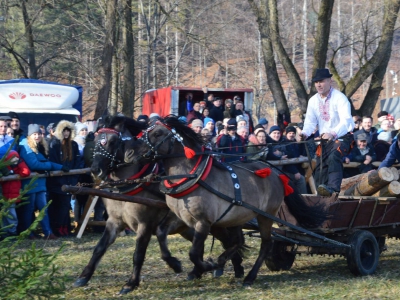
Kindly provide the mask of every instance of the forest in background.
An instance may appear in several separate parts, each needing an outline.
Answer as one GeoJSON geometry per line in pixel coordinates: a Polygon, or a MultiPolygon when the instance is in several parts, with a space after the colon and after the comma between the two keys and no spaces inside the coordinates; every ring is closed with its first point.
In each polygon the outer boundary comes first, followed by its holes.
{"type": "Polygon", "coordinates": [[[372,114],[378,100],[396,96],[399,89],[398,80],[400,48],[397,16],[399,11],[400,0],[241,0],[178,0],[174,1],[162,0],[34,0],[0,0],[0,79],[33,78],[82,85],[84,89],[84,120],[101,115],[106,106],[112,114],[120,111],[129,116],[140,113],[142,93],[147,90],[171,85],[182,86],[237,88],[253,88],[255,96],[253,110],[255,117],[265,116],[272,118],[274,102],[280,114],[304,114],[308,98],[314,93],[310,80],[316,68],[328,67],[334,75],[336,86],[349,97],[356,113],[361,115],[372,114]]]}

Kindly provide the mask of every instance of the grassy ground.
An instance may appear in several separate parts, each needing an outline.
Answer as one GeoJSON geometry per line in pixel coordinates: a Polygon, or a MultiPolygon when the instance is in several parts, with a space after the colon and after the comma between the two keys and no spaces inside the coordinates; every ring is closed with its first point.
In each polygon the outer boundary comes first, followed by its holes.
{"type": "MultiPolygon", "coordinates": [[[[130,299],[291,299],[398,299],[400,294],[400,241],[391,239],[387,241],[388,249],[382,254],[376,274],[366,277],[356,277],[351,274],[343,257],[313,256],[297,256],[291,271],[271,272],[264,265],[261,269],[254,285],[250,288],[243,288],[240,280],[234,278],[233,269],[230,263],[226,266],[226,273],[220,278],[214,280],[210,274],[206,274],[201,280],[191,281],[185,281],[186,275],[191,266],[188,257],[189,244],[179,236],[170,236],[169,243],[171,252],[182,261],[184,268],[184,274],[175,274],[161,259],[155,238],[152,239],[142,271],[142,281],[140,287],[132,293],[122,296],[117,294],[132,272],[132,258],[135,240],[134,236],[119,237],[106,254],[97,269],[88,286],[72,290],[71,286],[91,257],[93,249],[101,235],[92,233],[83,235],[82,239],[71,238],[54,241],[36,241],[38,247],[44,247],[47,251],[52,252],[59,248],[62,242],[67,244],[57,263],[68,279],[65,299],[111,299],[115,298],[130,299]]],[[[247,238],[247,243],[251,248],[244,262],[246,273],[250,270],[258,250],[260,240],[256,238],[247,238]]],[[[216,258],[221,249],[217,242],[211,254],[210,247],[211,239],[208,239],[205,251],[206,255],[216,258]]],[[[22,246],[29,248],[31,241],[25,241],[22,246]]]]}

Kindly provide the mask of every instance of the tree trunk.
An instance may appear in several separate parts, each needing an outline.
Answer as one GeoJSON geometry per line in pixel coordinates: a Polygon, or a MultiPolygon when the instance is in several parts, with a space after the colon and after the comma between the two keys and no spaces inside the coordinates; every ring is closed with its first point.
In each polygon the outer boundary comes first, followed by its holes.
{"type": "Polygon", "coordinates": [[[112,62],[113,55],[114,51],[114,42],[116,26],[116,9],[118,0],[107,0],[107,7],[105,27],[106,33],[105,42],[102,55],[102,73],[100,77],[101,79],[101,87],[98,93],[98,99],[94,116],[95,119],[97,119],[105,113],[109,97],[111,86],[112,62]]]}
{"type": "Polygon", "coordinates": [[[364,64],[356,74],[353,78],[351,78],[346,87],[345,92],[346,96],[350,98],[364,82],[379,66],[382,62],[387,52],[391,51],[394,31],[395,25],[397,19],[400,6],[400,0],[386,0],[385,3],[384,23],[382,32],[382,36],[377,49],[374,53],[371,59],[364,64]]]}
{"type": "MultiPolygon", "coordinates": [[[[312,73],[313,78],[317,68],[326,68],[327,57],[328,45],[330,33],[331,21],[334,3],[334,0],[321,0],[317,26],[316,32],[314,52],[314,61],[312,73]]],[[[312,95],[315,91],[315,87],[312,87],[312,95]]]]}
{"type": "MultiPolygon", "coordinates": [[[[380,92],[383,90],[382,83],[385,76],[387,67],[391,56],[392,50],[391,45],[386,52],[385,52],[381,62],[372,74],[371,82],[370,82],[368,90],[365,96],[361,106],[357,113],[363,116],[372,115],[376,104],[379,98],[380,92]]],[[[393,34],[391,37],[390,46],[393,41],[393,34]]],[[[389,88],[388,86],[385,88],[389,88]]]]}
{"type": "MultiPolygon", "coordinates": [[[[32,24],[28,14],[26,6],[25,1],[20,1],[23,16],[25,29],[25,34],[27,41],[28,46],[27,51],[28,60],[27,58],[29,73],[27,78],[36,79],[38,78],[38,72],[36,64],[36,60],[35,49],[33,32],[32,28],[32,24]]],[[[23,73],[25,74],[25,70],[23,73]]]]}
{"type": "MultiPolygon", "coordinates": [[[[283,46],[279,32],[278,12],[277,7],[277,0],[268,0],[267,5],[268,5],[267,10],[268,9],[270,24],[270,30],[269,30],[272,41],[273,46],[275,51],[285,70],[287,75],[295,90],[302,111],[306,111],[307,107],[307,93],[303,85],[300,77],[288,54],[283,46]]],[[[289,111],[285,112],[290,114],[289,111]]]]}
{"type": "Polygon", "coordinates": [[[123,82],[121,94],[122,102],[122,112],[125,116],[129,117],[133,117],[134,110],[135,88],[135,59],[134,42],[132,28],[132,0],[124,0],[123,17],[124,21],[123,30],[123,36],[122,57],[124,66],[123,73],[123,82]]]}
{"type": "Polygon", "coordinates": [[[400,193],[400,182],[396,181],[392,181],[387,185],[372,195],[372,196],[379,197],[383,197],[398,196],[400,193]]]}
{"type": "Polygon", "coordinates": [[[273,50],[269,32],[269,23],[268,25],[269,16],[266,5],[265,0],[261,2],[260,7],[257,7],[256,3],[254,3],[254,0],[247,0],[256,17],[260,33],[261,39],[262,49],[264,58],[264,62],[267,78],[268,85],[272,93],[274,99],[277,105],[278,112],[283,114],[290,111],[289,110],[285,96],[277,71],[276,63],[275,63],[273,50]]]}

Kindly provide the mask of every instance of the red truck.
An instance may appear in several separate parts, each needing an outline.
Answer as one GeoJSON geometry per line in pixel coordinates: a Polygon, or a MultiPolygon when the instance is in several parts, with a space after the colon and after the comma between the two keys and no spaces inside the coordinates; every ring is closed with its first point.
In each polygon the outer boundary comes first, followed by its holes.
{"type": "MultiPolygon", "coordinates": [[[[179,107],[183,104],[186,108],[186,101],[185,97],[187,93],[192,92],[194,101],[200,101],[204,99],[204,93],[202,88],[196,87],[169,87],[149,90],[144,93],[142,100],[142,114],[149,115],[152,113],[156,113],[163,117],[170,114],[179,115],[179,107]]],[[[246,110],[251,112],[253,101],[253,89],[244,88],[240,89],[208,88],[208,93],[214,95],[214,97],[220,97],[223,101],[226,99],[232,99],[236,94],[243,100],[246,110]]]]}

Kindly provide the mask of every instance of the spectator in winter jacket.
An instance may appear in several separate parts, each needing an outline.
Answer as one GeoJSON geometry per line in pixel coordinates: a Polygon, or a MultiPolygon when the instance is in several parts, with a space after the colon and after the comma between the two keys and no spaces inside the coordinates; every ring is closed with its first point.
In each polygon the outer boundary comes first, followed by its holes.
{"type": "Polygon", "coordinates": [[[200,112],[200,104],[197,102],[193,104],[193,108],[191,109],[187,115],[187,121],[189,124],[192,120],[197,119],[202,119],[202,114],[200,112]]]}
{"type": "Polygon", "coordinates": [[[234,116],[235,106],[233,105],[233,101],[230,99],[226,99],[225,102],[224,118],[232,118],[236,117],[234,116]]]}
{"type": "Polygon", "coordinates": [[[362,124],[361,122],[362,129],[361,129],[358,131],[354,132],[354,139],[355,139],[357,134],[361,133],[365,133],[367,136],[367,142],[372,145],[376,142],[377,138],[377,129],[374,127],[372,127],[373,118],[370,116],[364,116],[362,119],[362,124]]]}
{"type": "MultiPolygon", "coordinates": [[[[21,180],[12,180],[10,181],[4,181],[1,183],[3,196],[5,200],[10,200],[17,199],[11,205],[6,212],[6,216],[3,218],[1,226],[3,228],[7,226],[11,226],[6,229],[5,236],[17,236],[17,230],[18,220],[16,212],[16,203],[21,202],[20,196],[21,184],[21,180]]],[[[6,161],[12,163],[7,166],[11,174],[19,175],[22,177],[26,177],[30,175],[30,171],[28,167],[24,161],[20,160],[18,152],[11,150],[7,156],[6,161]]]]}
{"type": "Polygon", "coordinates": [[[379,161],[383,161],[388,153],[390,149],[390,147],[392,143],[391,132],[382,132],[378,134],[378,139],[374,145],[374,149],[376,154],[376,160],[379,161]]]}
{"type": "MultiPolygon", "coordinates": [[[[60,164],[51,162],[47,159],[48,155],[48,146],[41,132],[39,125],[35,124],[30,124],[28,127],[28,137],[20,142],[20,155],[31,171],[41,173],[48,171],[60,170],[69,171],[60,164]]],[[[28,204],[17,207],[17,213],[19,222],[18,224],[19,232],[26,230],[33,223],[33,213],[36,208],[41,210],[47,205],[46,196],[46,178],[38,178],[35,182],[33,188],[27,192],[28,200],[28,204]]],[[[52,239],[56,239],[50,227],[49,217],[46,210],[44,217],[40,223],[44,234],[46,238],[52,239]]],[[[29,184],[31,180],[27,179],[22,181],[22,186],[29,184]]],[[[31,234],[30,238],[34,238],[33,234],[31,234]]]]}
{"type": "MultiPolygon", "coordinates": [[[[7,134],[7,128],[8,128],[6,120],[0,119],[0,147],[4,147],[6,150],[11,146],[14,141],[14,138],[8,135],[7,134]]],[[[15,146],[14,145],[13,150],[16,150],[17,147],[15,146]]]]}
{"type": "Polygon", "coordinates": [[[227,123],[226,134],[221,135],[221,138],[217,142],[218,147],[222,153],[228,154],[232,154],[235,156],[223,156],[223,162],[230,162],[240,160],[243,158],[239,155],[242,153],[245,153],[245,147],[244,140],[236,132],[237,128],[237,124],[235,119],[230,119],[227,123]]]}
{"type": "MultiPolygon", "coordinates": [[[[301,194],[307,194],[307,189],[305,177],[300,173],[303,171],[300,164],[291,164],[283,166],[283,170],[290,178],[295,184],[297,191],[301,194]]],[[[296,134],[297,132],[295,126],[288,126],[285,131],[286,135],[283,140],[287,143],[285,150],[288,159],[295,158],[299,158],[301,155],[301,149],[298,143],[296,143],[296,134]]]]}
{"type": "Polygon", "coordinates": [[[80,122],[76,122],[78,123],[75,123],[76,136],[75,136],[74,140],[78,145],[80,155],[83,156],[83,150],[85,146],[86,141],[86,137],[88,133],[88,128],[86,124],[80,122]]]}
{"type": "Polygon", "coordinates": [[[218,97],[217,97],[213,99],[213,106],[210,110],[210,114],[209,117],[213,119],[215,122],[220,121],[222,121],[224,118],[224,109],[222,106],[222,102],[220,98],[218,97]]]}
{"type": "Polygon", "coordinates": [[[356,147],[354,147],[348,156],[344,158],[346,163],[353,162],[357,162],[361,163],[358,169],[359,173],[365,173],[373,169],[372,161],[376,161],[376,156],[375,151],[372,145],[367,142],[368,138],[365,133],[361,133],[356,136],[356,147]]]}
{"type": "Polygon", "coordinates": [[[385,158],[381,163],[378,169],[382,168],[383,167],[391,167],[394,163],[395,165],[396,161],[400,162],[400,140],[399,136],[400,134],[398,134],[390,147],[389,151],[385,158]]]}
{"type": "Polygon", "coordinates": [[[195,119],[190,123],[189,127],[195,132],[199,134],[201,134],[201,130],[203,129],[203,122],[199,119],[195,119]]]}
{"type": "Polygon", "coordinates": [[[254,153],[254,155],[249,157],[247,157],[251,160],[266,160],[266,157],[268,153],[268,148],[266,144],[267,133],[266,133],[264,129],[260,128],[257,128],[254,133],[249,136],[249,142],[246,148],[246,153],[254,153]]]}
{"type": "MultiPolygon", "coordinates": [[[[71,204],[70,206],[71,195],[61,190],[62,185],[76,185],[80,175],[70,175],[66,176],[50,177],[48,181],[49,198],[53,200],[53,202],[49,208],[50,222],[55,234],[59,236],[69,236],[71,228],[70,212],[71,204]]],[[[66,120],[62,120],[57,125],[55,132],[56,139],[50,144],[49,151],[49,160],[60,165],[69,170],[72,169],[79,169],[83,168],[83,160],[79,152],[78,144],[74,141],[75,135],[75,129],[74,124],[66,120]]]]}

